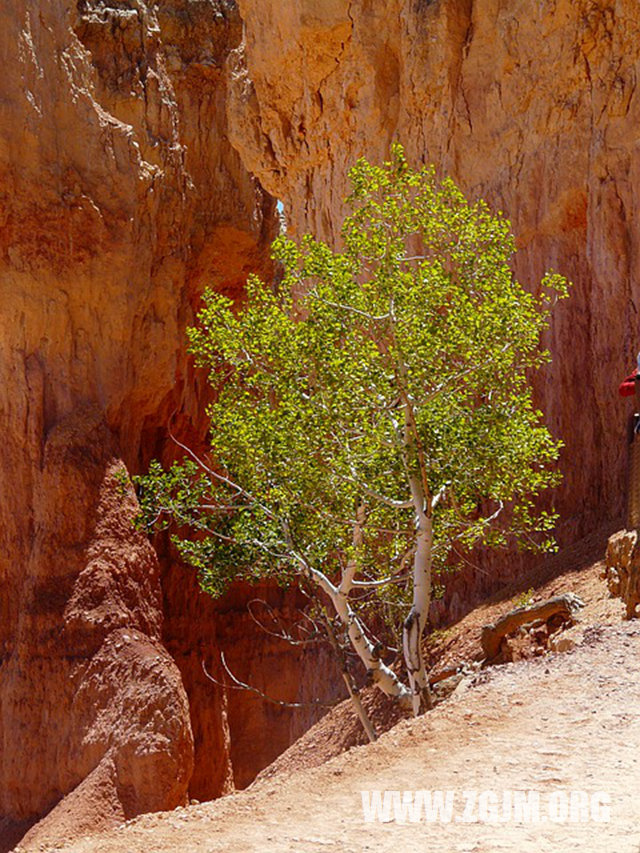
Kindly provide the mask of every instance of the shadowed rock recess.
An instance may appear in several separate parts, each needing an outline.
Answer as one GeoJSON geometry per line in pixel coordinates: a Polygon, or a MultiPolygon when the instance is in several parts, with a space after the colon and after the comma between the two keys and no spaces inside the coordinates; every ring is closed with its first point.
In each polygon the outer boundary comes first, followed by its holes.
{"type": "MultiPolygon", "coordinates": [[[[537,281],[552,266],[574,281],[571,299],[559,306],[547,341],[555,359],[537,380],[537,396],[553,431],[564,439],[565,481],[556,499],[561,544],[569,544],[623,510],[624,418],[615,388],[637,348],[639,162],[638,154],[640,25],[635,0],[431,0],[302,0],[293,4],[268,0],[50,0],[16,0],[3,8],[0,38],[0,430],[0,831],[5,849],[34,823],[27,840],[53,839],[72,807],[76,833],[245,785],[318,717],[310,710],[285,712],[246,694],[219,690],[201,673],[203,659],[215,673],[221,648],[238,675],[262,688],[275,679],[279,699],[332,698],[327,659],[295,653],[258,630],[245,611],[248,598],[265,597],[288,619],[298,605],[294,591],[235,589],[219,603],[198,594],[192,573],[176,563],[161,542],[159,555],[129,525],[137,503],[125,473],[139,471],[155,456],[168,461],[176,454],[166,429],[196,445],[204,440],[205,383],[186,358],[184,333],[207,283],[236,296],[250,271],[270,275],[268,248],[278,226],[275,198],[283,202],[289,230],[334,240],[341,215],[348,167],[360,155],[379,160],[395,138],[403,142],[413,163],[430,162],[510,216],[520,249],[515,266],[524,283],[537,281]]],[[[521,566],[480,556],[478,571],[461,574],[448,589],[451,616],[521,566]]]]}

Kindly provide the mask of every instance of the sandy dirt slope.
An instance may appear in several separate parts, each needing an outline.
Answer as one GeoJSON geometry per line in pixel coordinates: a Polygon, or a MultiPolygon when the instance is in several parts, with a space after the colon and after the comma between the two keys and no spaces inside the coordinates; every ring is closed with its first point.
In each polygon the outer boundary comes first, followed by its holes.
{"type": "Polygon", "coordinates": [[[399,850],[447,853],[533,853],[577,850],[599,853],[637,853],[640,847],[640,714],[640,623],[586,627],[581,644],[572,651],[485,670],[466,682],[452,699],[424,718],[402,722],[372,746],[358,747],[320,767],[259,782],[249,790],[212,803],[139,818],[104,836],[98,835],[62,848],[68,853],[114,853],[257,851],[311,853],[323,851],[392,853],[399,850]],[[465,789],[495,790],[501,798],[503,789],[539,791],[543,817],[551,793],[560,790],[602,791],[611,797],[610,822],[532,824],[512,821],[492,825],[461,822],[465,789]],[[455,792],[453,820],[449,823],[364,823],[361,790],[451,789],[455,792]]]}

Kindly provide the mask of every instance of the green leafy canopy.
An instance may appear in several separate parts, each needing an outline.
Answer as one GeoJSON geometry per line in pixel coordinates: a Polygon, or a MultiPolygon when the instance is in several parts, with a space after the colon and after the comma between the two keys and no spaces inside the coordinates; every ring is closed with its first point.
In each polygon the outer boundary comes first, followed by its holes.
{"type": "Polygon", "coordinates": [[[556,463],[560,444],[552,437],[533,405],[529,376],[550,358],[539,342],[555,300],[567,296],[567,282],[558,274],[547,274],[533,294],[514,279],[511,267],[515,246],[508,221],[481,201],[469,203],[451,179],[437,180],[434,168],[410,169],[400,145],[394,145],[389,161],[378,167],[361,158],[351,172],[350,215],[344,220],[340,252],[308,235],[297,243],[283,235],[272,245],[282,279],[272,284],[251,276],[240,307],[212,289],[206,292],[197,327],[189,329],[190,349],[207,370],[214,395],[208,410],[211,426],[211,452],[208,460],[188,460],[165,473],[156,463],[141,483],[143,519],[149,524],[176,523],[183,531],[174,538],[185,558],[198,568],[204,589],[219,595],[231,578],[272,576],[288,583],[307,564],[335,577],[349,560],[357,559],[360,577],[402,579],[414,547],[415,517],[409,483],[417,473],[433,506],[434,566],[450,564],[452,544],[464,549],[479,544],[551,548],[555,515],[536,510],[537,496],[560,481],[556,463]],[[363,542],[354,547],[354,523],[359,508],[363,542]]]}

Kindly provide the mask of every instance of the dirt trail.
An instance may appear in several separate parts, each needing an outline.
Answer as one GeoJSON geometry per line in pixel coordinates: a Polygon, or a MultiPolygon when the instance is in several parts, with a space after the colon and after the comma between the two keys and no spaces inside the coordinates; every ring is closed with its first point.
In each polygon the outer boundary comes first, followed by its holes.
{"type": "Polygon", "coordinates": [[[372,746],[358,747],[320,767],[259,782],[247,791],[210,803],[162,814],[143,816],[115,831],[58,848],[70,853],[115,853],[255,851],[313,853],[320,851],[395,853],[399,850],[446,853],[477,853],[570,851],[638,853],[640,846],[640,666],[640,623],[586,627],[583,642],[571,652],[499,667],[480,673],[449,701],[421,719],[402,722],[372,746]],[[503,789],[539,791],[543,816],[550,793],[560,790],[602,791],[611,797],[610,822],[532,824],[512,821],[492,825],[460,822],[466,789],[495,790],[501,798],[503,789]],[[362,789],[447,789],[455,791],[454,819],[449,823],[364,823],[361,796],[362,789]]]}

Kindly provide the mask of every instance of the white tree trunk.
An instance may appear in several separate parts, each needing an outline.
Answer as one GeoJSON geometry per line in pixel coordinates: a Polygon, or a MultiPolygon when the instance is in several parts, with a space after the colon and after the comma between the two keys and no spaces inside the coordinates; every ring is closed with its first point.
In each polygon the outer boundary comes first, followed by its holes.
{"type": "MultiPolygon", "coordinates": [[[[285,524],[284,535],[297,558],[304,574],[324,591],[331,601],[339,618],[346,628],[351,644],[366,668],[371,682],[388,695],[396,699],[402,709],[411,710],[414,706],[411,691],[380,658],[375,646],[368,637],[362,624],[350,605],[349,595],[357,569],[356,554],[349,560],[343,571],[340,585],[336,587],[323,572],[309,565],[303,557],[296,552],[287,527],[285,524]]],[[[366,514],[362,503],[358,508],[354,528],[353,542],[356,553],[362,542],[362,526],[366,514]]]]}
{"type": "Polygon", "coordinates": [[[347,666],[346,659],[342,648],[339,644],[335,635],[331,621],[323,607],[323,616],[329,640],[340,666],[343,679],[356,714],[360,720],[363,727],[370,741],[373,742],[377,739],[375,728],[368,715],[361,701],[358,690],[354,683],[347,666]]]}
{"type": "Polygon", "coordinates": [[[374,727],[363,705],[358,692],[355,690],[348,673],[344,672],[342,674],[354,709],[371,743],[377,741],[377,735],[374,727]]]}
{"type": "Polygon", "coordinates": [[[432,517],[425,512],[424,505],[418,494],[423,490],[416,488],[416,497],[420,503],[416,510],[417,529],[413,571],[413,598],[411,610],[404,623],[403,630],[403,650],[412,696],[412,707],[414,715],[420,715],[423,704],[427,710],[432,707],[432,702],[427,674],[422,651],[422,637],[426,623],[431,599],[431,577],[433,532],[432,527],[432,517]]]}
{"type": "Polygon", "coordinates": [[[413,403],[409,390],[406,365],[401,361],[397,367],[404,384],[401,393],[404,404],[403,459],[415,514],[416,534],[413,574],[413,596],[412,607],[403,625],[403,650],[412,697],[412,709],[415,716],[420,715],[423,703],[428,710],[432,707],[432,703],[427,675],[422,652],[421,641],[428,614],[431,596],[431,577],[433,533],[432,514],[434,503],[429,489],[424,454],[420,444],[413,403]]]}
{"type": "Polygon", "coordinates": [[[410,711],[412,707],[412,698],[411,693],[392,670],[380,659],[374,646],[368,638],[360,621],[352,609],[345,594],[334,588],[334,594],[329,594],[338,615],[343,623],[347,628],[349,638],[353,647],[366,667],[372,682],[376,685],[386,694],[396,699],[402,708],[410,711]]]}
{"type": "Polygon", "coordinates": [[[326,593],[333,605],[336,612],[347,631],[351,644],[366,668],[372,683],[376,685],[386,694],[396,699],[403,709],[412,710],[412,693],[385,663],[381,661],[374,645],[367,636],[361,623],[349,602],[348,597],[352,581],[346,582],[344,576],[340,587],[336,587],[323,572],[310,566],[301,556],[297,555],[303,573],[326,593]]]}

